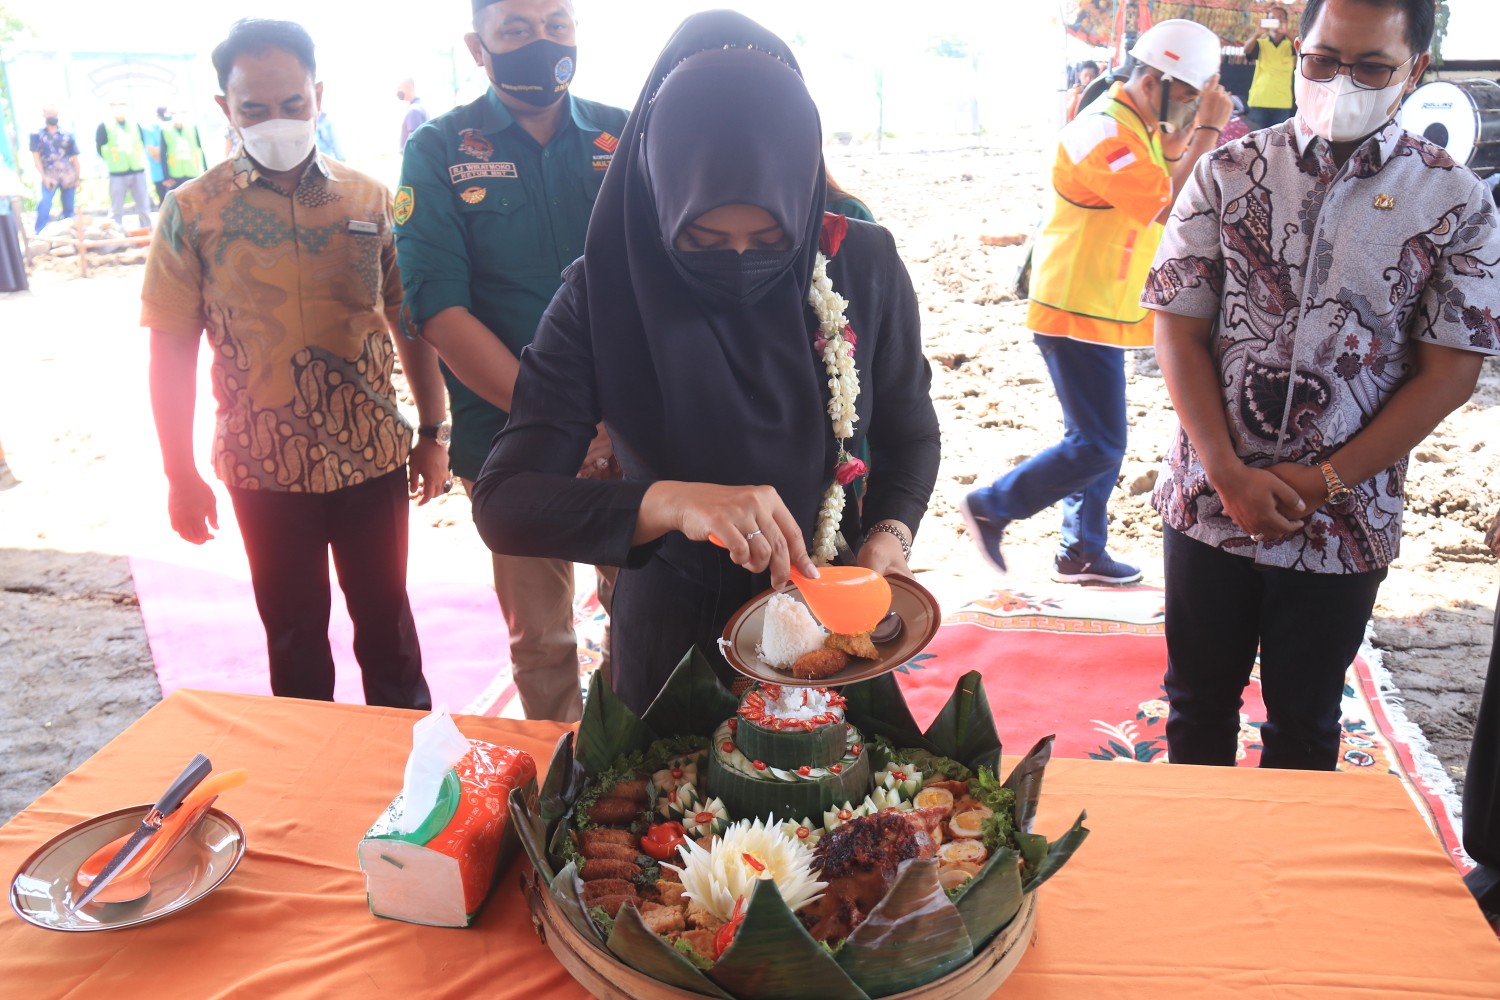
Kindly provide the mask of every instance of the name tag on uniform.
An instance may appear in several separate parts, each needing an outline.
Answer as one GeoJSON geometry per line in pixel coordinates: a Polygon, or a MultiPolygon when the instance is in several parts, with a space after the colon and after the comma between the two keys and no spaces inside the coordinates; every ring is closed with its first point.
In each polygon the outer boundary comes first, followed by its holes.
{"type": "Polygon", "coordinates": [[[377,223],[352,219],[347,221],[347,230],[350,234],[379,235],[380,229],[377,223]]]}

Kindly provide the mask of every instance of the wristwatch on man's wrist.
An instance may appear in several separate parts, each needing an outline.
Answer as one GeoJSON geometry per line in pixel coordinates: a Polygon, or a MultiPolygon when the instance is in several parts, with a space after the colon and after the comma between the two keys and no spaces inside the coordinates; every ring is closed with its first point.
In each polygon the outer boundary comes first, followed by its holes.
{"type": "Polygon", "coordinates": [[[420,425],[417,429],[418,436],[432,439],[441,445],[445,446],[449,445],[451,438],[451,425],[445,421],[437,424],[420,425]]]}
{"type": "Polygon", "coordinates": [[[1353,490],[1346,486],[1330,462],[1326,461],[1320,463],[1319,468],[1323,476],[1327,490],[1327,505],[1338,508],[1346,506],[1354,499],[1353,490]]]}

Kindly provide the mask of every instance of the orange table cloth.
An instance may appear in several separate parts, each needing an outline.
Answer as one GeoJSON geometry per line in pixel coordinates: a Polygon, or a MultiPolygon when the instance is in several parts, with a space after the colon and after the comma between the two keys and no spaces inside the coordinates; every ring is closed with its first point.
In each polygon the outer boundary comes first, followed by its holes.
{"type": "MultiPolygon", "coordinates": [[[[1438,998],[1500,997],[1500,945],[1396,781],[1354,775],[1057,760],[1049,768],[1037,830],[1056,836],[1086,807],[1093,834],[1066,868],[1041,890],[1037,940],[998,995],[1009,1000],[1052,998],[1438,998]]],[[[73,824],[122,806],[152,800],[193,752],[206,752],[219,770],[244,766],[252,778],[218,802],[246,828],[247,856],[222,887],[190,907],[155,923],[114,932],[64,933],[35,928],[10,913],[0,924],[0,992],[26,997],[402,997],[580,998],[587,996],[536,937],[518,887],[521,859],[507,870],[473,928],[439,929],[374,918],[368,911],[356,859],[356,842],[398,789],[417,712],[191,691],[173,694],[0,830],[0,871],[10,874],[42,843],[73,824]]],[[[544,769],[563,726],[459,716],[464,735],[527,749],[544,769]]]]}

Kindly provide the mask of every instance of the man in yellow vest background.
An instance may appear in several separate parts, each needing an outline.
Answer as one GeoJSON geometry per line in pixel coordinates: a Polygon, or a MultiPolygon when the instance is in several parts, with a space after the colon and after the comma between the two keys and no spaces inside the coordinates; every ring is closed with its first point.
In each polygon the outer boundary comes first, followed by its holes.
{"type": "Polygon", "coordinates": [[[197,127],[189,123],[181,110],[174,110],[169,120],[161,124],[160,159],[163,170],[163,190],[169,190],[179,186],[185,181],[198,176],[206,170],[206,159],[201,146],[201,138],[197,127]]]}
{"type": "Polygon", "coordinates": [[[125,101],[111,102],[111,119],[100,124],[96,132],[96,148],[110,175],[111,210],[116,223],[124,229],[125,199],[127,191],[131,196],[142,227],[148,230],[152,227],[151,204],[146,172],[147,156],[144,131],[134,120],[125,101]]]}
{"type": "Polygon", "coordinates": [[[1283,123],[1294,113],[1293,78],[1296,57],[1289,31],[1289,17],[1286,7],[1270,7],[1256,32],[1243,46],[1243,58],[1255,62],[1255,69],[1247,100],[1248,116],[1255,130],[1283,123]]]}
{"type": "Polygon", "coordinates": [[[1152,346],[1152,315],[1138,303],[1175,193],[1187,181],[1198,158],[1214,149],[1232,111],[1232,98],[1218,82],[1221,42],[1211,30],[1190,20],[1164,20],[1143,33],[1130,53],[1135,64],[1130,78],[1081,111],[1060,133],[1053,170],[1054,202],[1035,239],[1027,326],[1043,356],[1063,410],[1065,435],[1060,443],[1030,458],[991,485],[968,493],[961,505],[970,532],[990,565],[1004,573],[1001,539],[1008,524],[1061,501],[1064,522],[1052,579],[1056,581],[1126,583],[1140,579],[1139,568],[1112,558],[1106,550],[1109,500],[1124,456],[1128,429],[1123,349],[1152,346]]]}

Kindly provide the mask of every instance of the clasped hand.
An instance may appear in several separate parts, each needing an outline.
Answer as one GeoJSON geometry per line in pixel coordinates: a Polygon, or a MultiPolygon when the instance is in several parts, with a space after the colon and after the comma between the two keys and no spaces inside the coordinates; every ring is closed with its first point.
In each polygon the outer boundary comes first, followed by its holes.
{"type": "Polygon", "coordinates": [[[1268,468],[1241,466],[1226,478],[1213,484],[1219,495],[1225,513],[1242,530],[1259,540],[1274,541],[1300,530],[1306,524],[1306,517],[1326,501],[1326,487],[1321,472],[1315,468],[1295,463],[1279,463],[1268,468]]]}

